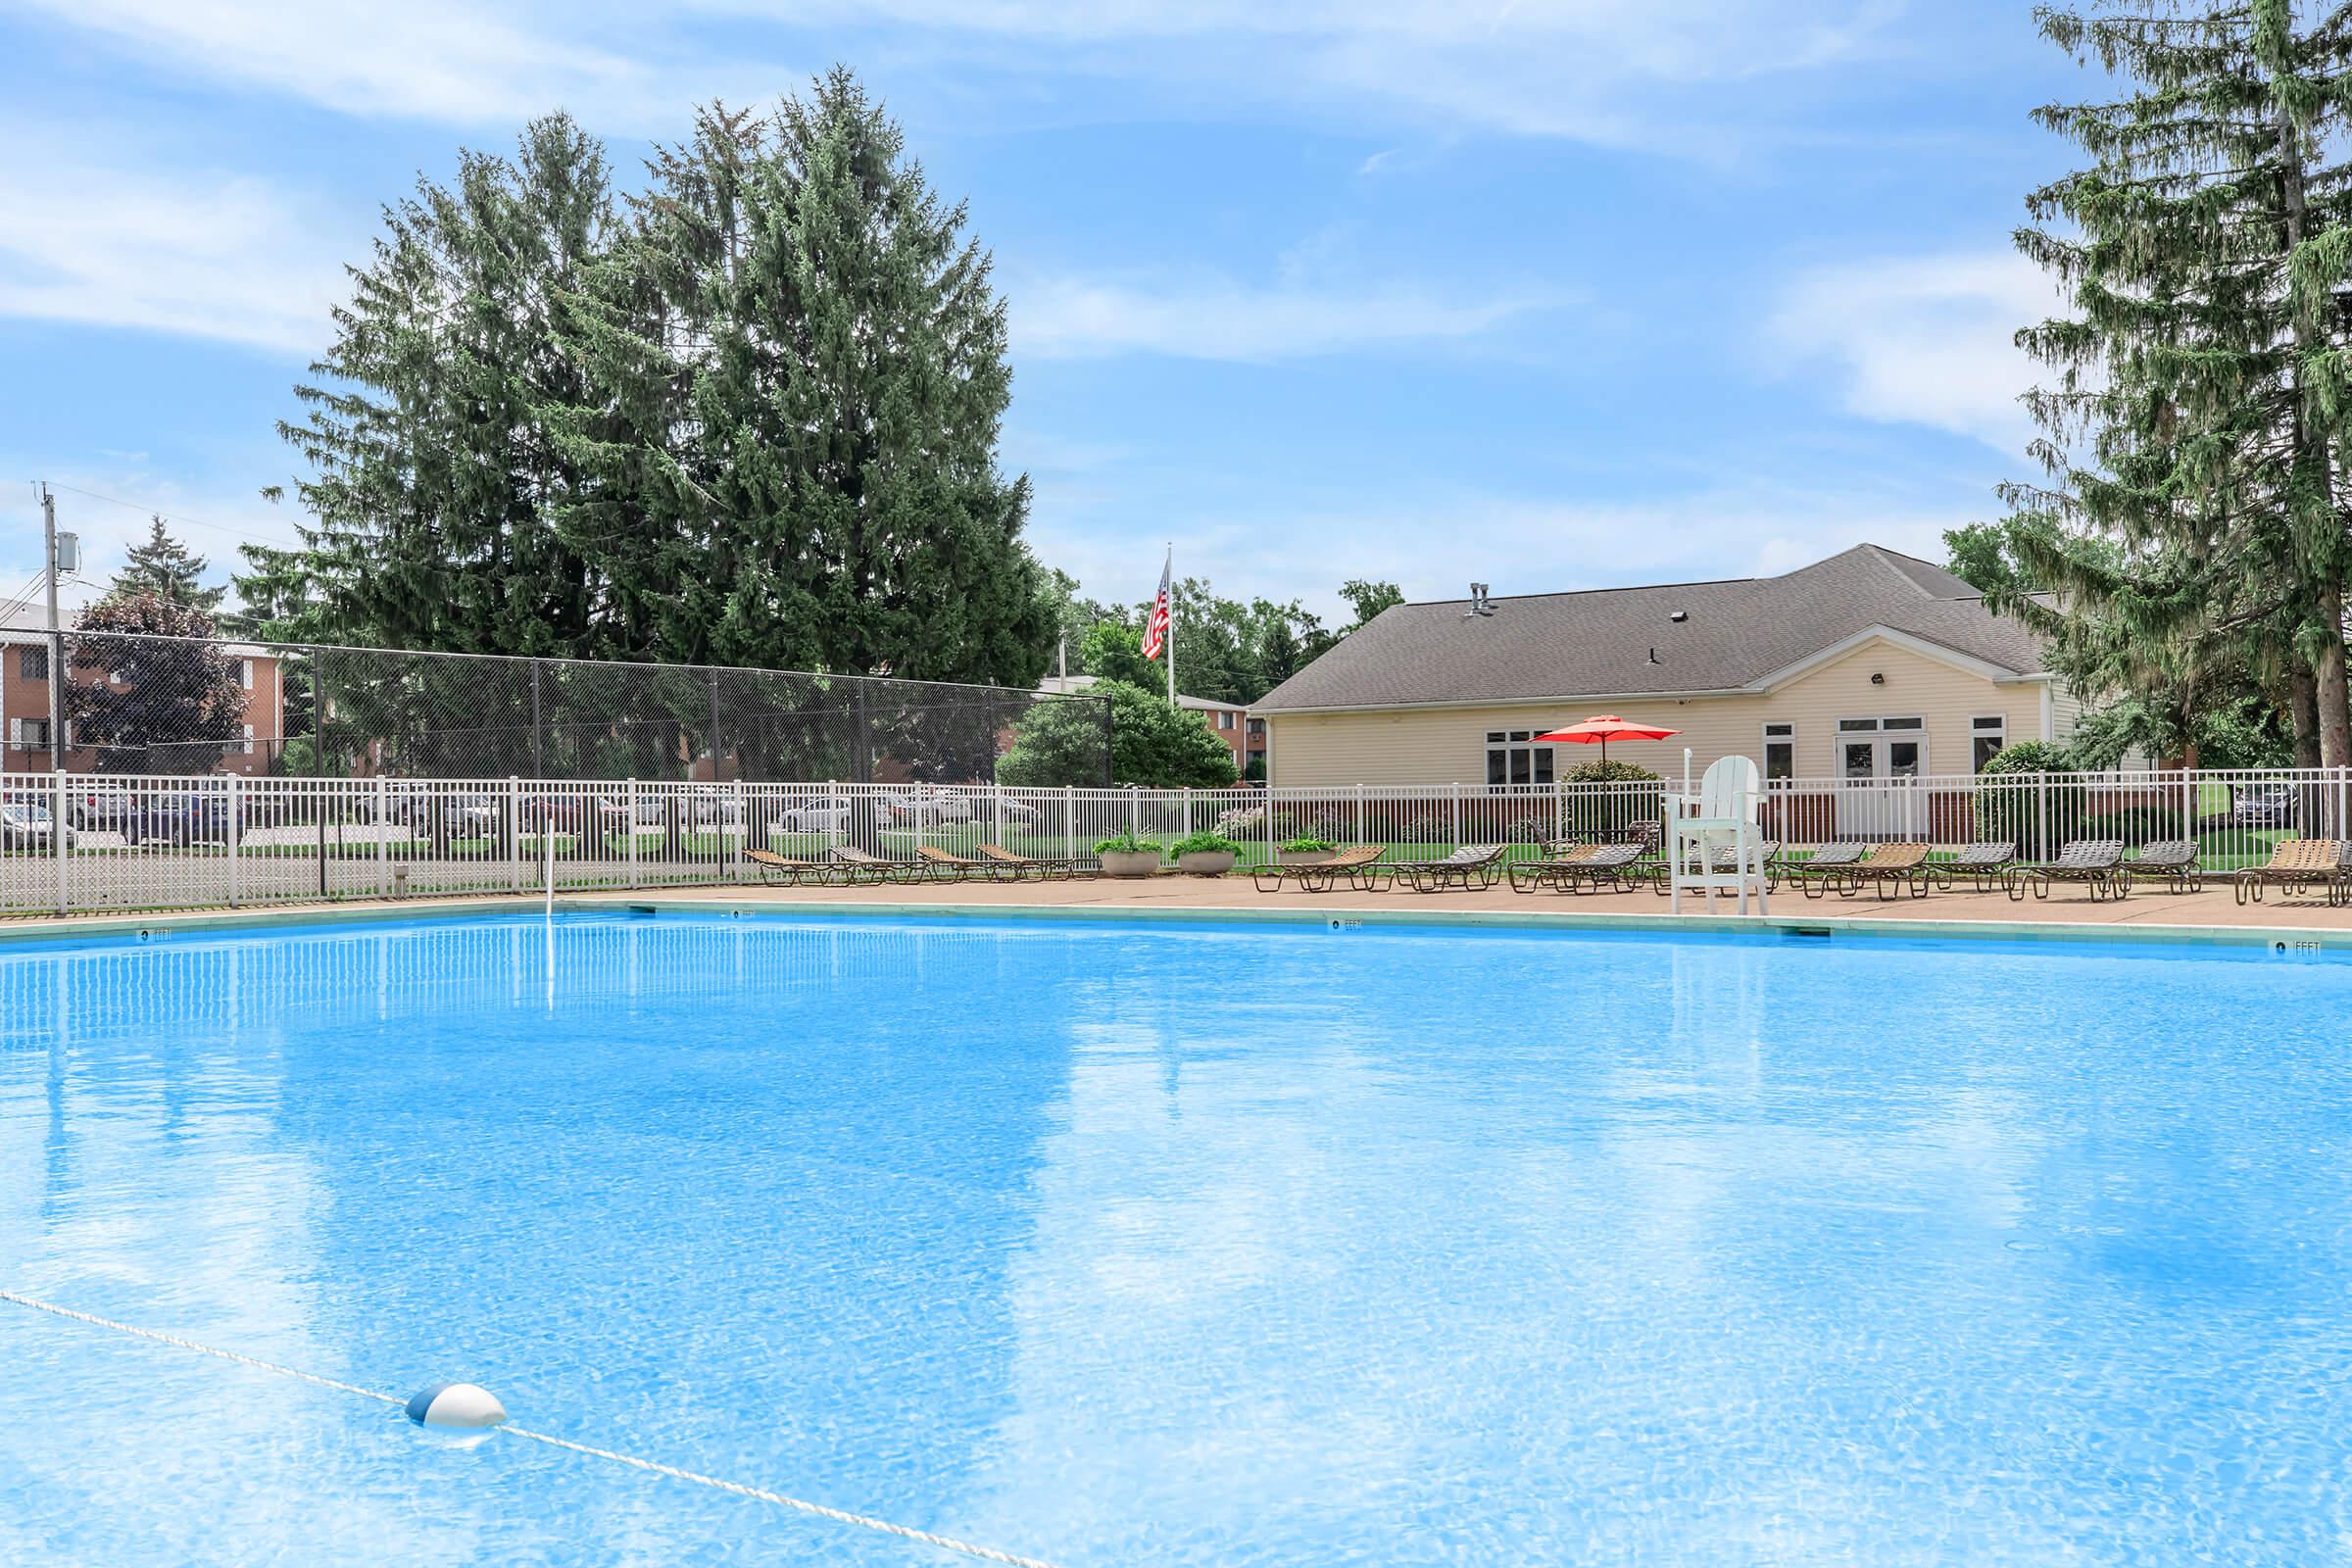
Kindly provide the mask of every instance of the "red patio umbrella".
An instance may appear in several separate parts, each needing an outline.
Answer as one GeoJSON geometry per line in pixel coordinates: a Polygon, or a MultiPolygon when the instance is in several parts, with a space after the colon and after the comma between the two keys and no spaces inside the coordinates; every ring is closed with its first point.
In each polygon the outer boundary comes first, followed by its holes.
{"type": "Polygon", "coordinates": [[[1625,720],[1615,715],[1596,715],[1565,728],[1533,737],[1539,743],[1599,744],[1602,750],[1601,760],[1606,763],[1606,745],[1610,739],[1635,739],[1651,740],[1667,738],[1680,732],[1674,729],[1625,720]]]}

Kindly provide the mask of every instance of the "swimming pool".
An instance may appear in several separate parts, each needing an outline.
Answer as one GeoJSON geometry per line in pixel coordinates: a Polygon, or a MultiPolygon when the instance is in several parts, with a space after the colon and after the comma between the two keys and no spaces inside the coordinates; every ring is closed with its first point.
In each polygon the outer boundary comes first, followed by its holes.
{"type": "MultiPolygon", "coordinates": [[[[2180,949],[910,920],[611,918],[371,924],[0,950],[0,1288],[397,1395],[454,1376],[495,1389],[521,1426],[1059,1564],[1540,1561],[1872,1564],[2335,1560],[2350,1532],[2352,967],[2180,949]]],[[[956,1559],[930,1547],[501,1435],[465,1446],[365,1400],[0,1301],[0,1560],[119,1564],[249,1561],[923,1563],[956,1559]]]]}

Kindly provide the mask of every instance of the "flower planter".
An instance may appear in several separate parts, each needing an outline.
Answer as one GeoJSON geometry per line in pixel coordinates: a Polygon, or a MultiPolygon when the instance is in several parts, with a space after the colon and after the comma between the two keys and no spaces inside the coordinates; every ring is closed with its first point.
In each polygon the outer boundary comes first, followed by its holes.
{"type": "Polygon", "coordinates": [[[1231,851],[1201,851],[1178,855],[1176,861],[1179,871],[1187,874],[1210,877],[1223,876],[1234,868],[1238,860],[1238,853],[1231,851]]]}
{"type": "Polygon", "coordinates": [[[1299,851],[1281,849],[1276,852],[1277,864],[1295,866],[1308,866],[1328,863],[1336,858],[1339,852],[1335,850],[1299,851]]]}
{"type": "Polygon", "coordinates": [[[1158,851],[1103,851],[1099,856],[1102,872],[1104,876],[1118,878],[1147,878],[1154,875],[1162,862],[1158,851]]]}

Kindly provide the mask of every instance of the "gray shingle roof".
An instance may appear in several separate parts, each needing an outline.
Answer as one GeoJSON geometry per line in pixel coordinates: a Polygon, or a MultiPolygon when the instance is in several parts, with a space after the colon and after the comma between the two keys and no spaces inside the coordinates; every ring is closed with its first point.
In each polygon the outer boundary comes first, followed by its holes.
{"type": "Polygon", "coordinates": [[[1861,545],[1811,565],[1775,577],[1498,598],[1492,617],[1466,617],[1467,600],[1393,606],[1251,707],[1261,710],[1725,692],[1744,689],[1878,624],[1902,632],[2016,676],[2043,669],[2040,641],[2021,624],[1987,612],[1974,587],[1936,565],[1873,545],[1861,545]]]}

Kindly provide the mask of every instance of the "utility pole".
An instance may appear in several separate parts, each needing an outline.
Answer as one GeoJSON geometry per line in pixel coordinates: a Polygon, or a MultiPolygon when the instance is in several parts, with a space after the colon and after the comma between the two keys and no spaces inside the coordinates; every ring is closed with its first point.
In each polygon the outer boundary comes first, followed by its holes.
{"type": "Polygon", "coordinates": [[[60,634],[59,598],[60,560],[54,496],[45,481],[39,486],[44,521],[44,549],[48,649],[49,740],[53,773],[64,771],[64,678],[62,638],[60,634]]]}

